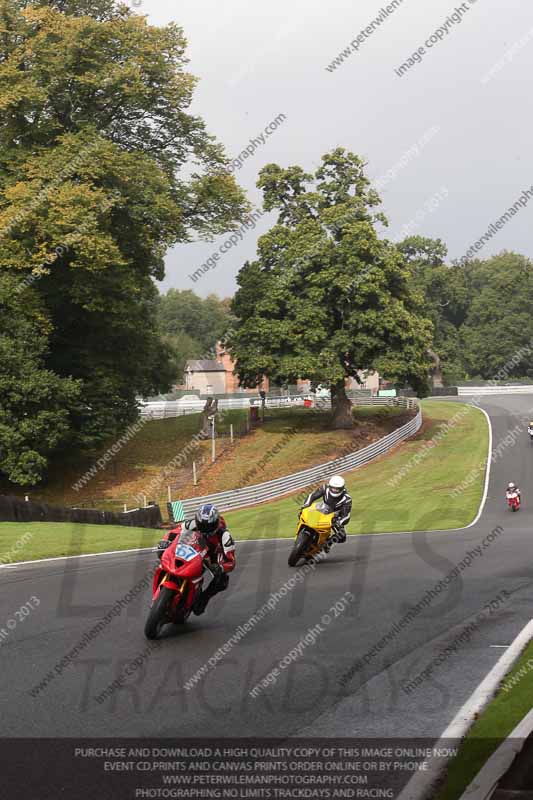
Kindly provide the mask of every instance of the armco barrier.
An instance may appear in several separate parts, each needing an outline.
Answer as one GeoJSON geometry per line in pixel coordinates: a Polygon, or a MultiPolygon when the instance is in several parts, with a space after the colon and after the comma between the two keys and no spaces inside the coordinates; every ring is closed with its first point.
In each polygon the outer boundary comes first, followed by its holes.
{"type": "Polygon", "coordinates": [[[46,522],[67,522],[89,524],[118,525],[134,527],[156,528],[160,526],[162,522],[160,507],[156,505],[121,513],[100,510],[49,506],[48,504],[31,501],[25,501],[17,497],[0,495],[0,521],[25,522],[41,521],[46,522]]]}
{"type": "Polygon", "coordinates": [[[458,387],[458,392],[459,396],[472,395],[521,394],[533,394],[533,385],[498,386],[494,386],[462,386],[458,387]]]}
{"type": "MultiPolygon", "coordinates": [[[[407,423],[378,441],[364,448],[333,460],[296,473],[259,484],[199,497],[184,499],[183,504],[186,517],[190,517],[198,506],[203,503],[214,503],[223,511],[246,507],[287,495],[301,489],[305,489],[323,481],[333,473],[353,470],[364,465],[393,448],[397,444],[417,433],[422,424],[422,413],[419,408],[417,415],[407,423]]],[[[409,398],[394,398],[394,405],[402,405],[408,409],[418,404],[409,398]]],[[[390,404],[391,398],[381,398],[390,404]]]]}
{"type": "Polygon", "coordinates": [[[361,397],[351,398],[352,405],[359,406],[403,406],[407,408],[415,407],[416,403],[415,399],[413,403],[413,398],[407,398],[403,396],[396,397],[361,397]]]}

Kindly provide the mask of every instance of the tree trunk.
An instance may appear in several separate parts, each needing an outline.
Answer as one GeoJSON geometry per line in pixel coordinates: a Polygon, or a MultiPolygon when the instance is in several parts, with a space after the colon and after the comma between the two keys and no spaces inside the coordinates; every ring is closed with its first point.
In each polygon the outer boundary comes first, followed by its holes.
{"type": "Polygon", "coordinates": [[[427,352],[431,359],[433,360],[434,364],[433,368],[431,369],[432,381],[433,388],[439,388],[443,387],[443,379],[441,367],[441,362],[440,358],[437,353],[428,348],[427,352]]]}
{"type": "Polygon", "coordinates": [[[215,416],[218,410],[218,398],[207,397],[205,405],[202,413],[203,415],[203,421],[202,430],[205,436],[211,436],[211,430],[215,416]]]}
{"type": "Polygon", "coordinates": [[[333,415],[333,429],[351,429],[355,426],[352,412],[352,404],[346,394],[344,380],[343,380],[331,386],[331,392],[333,415]]]}

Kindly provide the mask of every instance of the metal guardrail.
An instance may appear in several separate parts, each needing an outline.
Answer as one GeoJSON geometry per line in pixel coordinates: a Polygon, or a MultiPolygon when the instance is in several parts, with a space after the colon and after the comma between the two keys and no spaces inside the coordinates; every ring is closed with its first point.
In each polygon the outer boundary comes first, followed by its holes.
{"type": "Polygon", "coordinates": [[[458,387],[458,392],[459,396],[472,395],[480,395],[484,394],[488,395],[499,394],[533,394],[533,385],[517,385],[513,386],[466,386],[458,387]]]}
{"type": "MultiPolygon", "coordinates": [[[[214,503],[223,511],[246,507],[285,496],[301,489],[306,489],[323,481],[333,473],[353,470],[366,464],[390,450],[397,444],[417,433],[422,424],[422,413],[419,408],[418,414],[406,424],[374,443],[364,448],[333,460],[286,476],[262,483],[237,489],[182,500],[186,517],[190,517],[201,503],[214,503]]],[[[387,401],[389,405],[399,405],[408,408],[417,407],[417,401],[410,398],[378,398],[387,401]]]]}
{"type": "Polygon", "coordinates": [[[417,403],[416,399],[412,398],[398,397],[358,397],[356,398],[351,398],[352,404],[358,406],[403,406],[407,408],[415,407],[417,403]]]}

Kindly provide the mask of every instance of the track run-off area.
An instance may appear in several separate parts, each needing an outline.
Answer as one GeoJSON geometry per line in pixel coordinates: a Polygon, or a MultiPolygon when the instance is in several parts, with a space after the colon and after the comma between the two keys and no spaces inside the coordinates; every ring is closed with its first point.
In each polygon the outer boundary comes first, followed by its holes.
{"type": "Polygon", "coordinates": [[[150,602],[150,588],[143,588],[89,641],[88,632],[133,587],[141,584],[155,563],[153,552],[124,553],[10,566],[1,569],[0,603],[6,615],[38,597],[39,605],[12,629],[0,648],[2,737],[366,737],[438,738],[533,615],[533,505],[528,492],[533,483],[533,450],[524,431],[533,407],[533,395],[483,397],[480,404],[490,417],[493,449],[520,423],[524,434],[502,451],[491,467],[484,507],[476,523],[462,530],[429,532],[431,519],[420,519],[415,533],[351,536],[314,569],[288,569],[289,539],[238,542],[238,566],[231,579],[229,590],[216,598],[202,617],[193,617],[184,628],[168,628],[160,641],[148,643],[142,629],[150,602]],[[510,514],[505,503],[505,486],[511,479],[523,488],[523,504],[520,513],[510,514]],[[65,662],[65,656],[83,641],[77,657],[65,662]],[[270,601],[270,607],[252,624],[248,621],[270,601]]]}

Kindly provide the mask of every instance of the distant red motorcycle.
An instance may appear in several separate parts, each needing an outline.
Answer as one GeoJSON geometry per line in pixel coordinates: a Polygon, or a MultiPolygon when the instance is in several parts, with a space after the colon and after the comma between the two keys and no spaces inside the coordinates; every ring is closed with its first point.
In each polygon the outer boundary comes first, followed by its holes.
{"type": "Polygon", "coordinates": [[[207,544],[201,532],[182,529],[162,554],[160,564],[154,575],[152,605],[144,628],[145,636],[149,639],[156,639],[165,624],[183,624],[191,613],[194,601],[202,590],[204,571],[208,568],[204,561],[208,553],[207,544]]]}
{"type": "Polygon", "coordinates": [[[508,505],[511,511],[514,512],[519,511],[521,503],[520,496],[517,492],[507,492],[506,495],[508,505]]]}

